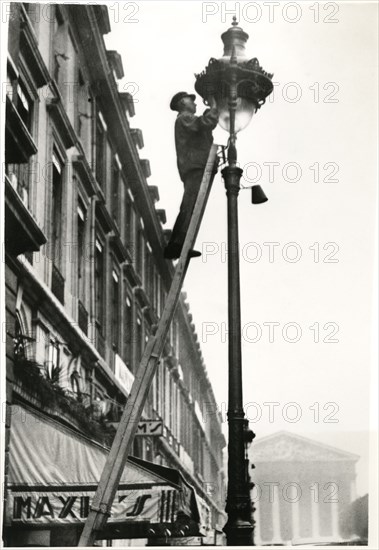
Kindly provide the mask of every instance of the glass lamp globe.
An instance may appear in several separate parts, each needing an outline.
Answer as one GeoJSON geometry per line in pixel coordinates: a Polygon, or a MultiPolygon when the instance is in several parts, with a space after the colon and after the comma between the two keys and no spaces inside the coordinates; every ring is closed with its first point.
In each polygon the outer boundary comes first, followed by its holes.
{"type": "MultiPolygon", "coordinates": [[[[235,134],[247,127],[256,111],[256,107],[254,103],[245,98],[239,97],[238,96],[235,114],[235,134]]],[[[219,113],[219,118],[218,123],[225,131],[230,132],[230,112],[228,99],[226,96],[216,100],[219,113]]]]}

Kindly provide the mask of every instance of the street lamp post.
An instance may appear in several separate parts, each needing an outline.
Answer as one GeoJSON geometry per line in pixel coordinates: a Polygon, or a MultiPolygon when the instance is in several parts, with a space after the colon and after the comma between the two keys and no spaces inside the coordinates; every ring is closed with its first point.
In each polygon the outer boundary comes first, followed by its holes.
{"type": "MultiPolygon", "coordinates": [[[[243,171],[237,164],[236,134],[248,125],[253,115],[264,103],[266,98],[272,91],[272,74],[266,73],[260,66],[256,58],[248,60],[245,55],[245,45],[249,36],[238,25],[234,16],[232,27],[223,33],[224,51],[223,57],[217,60],[212,57],[204,71],[196,76],[195,90],[206,100],[210,95],[215,97],[220,116],[219,123],[229,133],[228,164],[222,171],[227,197],[228,229],[228,316],[229,342],[229,376],[228,421],[229,432],[228,447],[228,485],[226,511],[228,515],[228,521],[224,528],[229,546],[253,545],[253,533],[254,527],[252,515],[253,509],[250,496],[251,487],[246,456],[246,447],[248,435],[247,424],[243,409],[242,373],[240,287],[238,222],[238,196],[240,188],[240,181],[243,171]]],[[[252,192],[252,202],[258,204],[267,200],[260,186],[254,186],[252,192]]]]}

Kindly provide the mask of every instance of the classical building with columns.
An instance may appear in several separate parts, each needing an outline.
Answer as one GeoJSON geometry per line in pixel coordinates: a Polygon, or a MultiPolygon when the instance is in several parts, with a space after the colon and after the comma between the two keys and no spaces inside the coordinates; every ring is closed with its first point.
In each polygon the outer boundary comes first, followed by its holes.
{"type": "Polygon", "coordinates": [[[251,447],[250,461],[256,466],[251,477],[255,485],[252,492],[252,499],[256,510],[254,515],[255,523],[255,545],[289,544],[300,544],[309,542],[337,542],[342,540],[340,529],[340,520],[344,512],[355,498],[355,466],[360,456],[287,432],[279,432],[257,440],[251,447]]]}
{"type": "MultiPolygon", "coordinates": [[[[139,155],[144,146],[142,131],[133,127],[134,97],[118,88],[125,71],[119,52],[106,49],[104,35],[112,31],[107,6],[96,4],[22,3],[10,2],[7,13],[9,23],[7,69],[4,184],[5,192],[5,273],[6,301],[4,331],[6,335],[6,401],[4,498],[5,502],[4,540],[7,546],[76,546],[101,471],[146,344],[161,315],[174,273],[174,265],[162,256],[166,242],[165,211],[155,205],[159,200],[158,186],[147,183],[151,175],[149,161],[139,155]]],[[[225,443],[215,398],[206,370],[186,294],[182,293],[161,360],[149,393],[133,448],[134,462],[129,464],[122,494],[117,496],[125,521],[119,530],[103,536],[103,544],[111,545],[113,540],[149,539],[151,543],[189,535],[213,543],[225,523],[223,457],[225,443]]]]}

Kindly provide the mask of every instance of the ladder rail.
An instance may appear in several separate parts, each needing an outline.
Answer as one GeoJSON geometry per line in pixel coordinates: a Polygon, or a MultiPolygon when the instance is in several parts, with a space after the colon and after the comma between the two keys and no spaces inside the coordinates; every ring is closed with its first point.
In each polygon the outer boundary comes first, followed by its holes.
{"type": "Polygon", "coordinates": [[[217,152],[217,145],[213,144],[210,150],[198,195],[180,257],[174,275],[163,311],[155,334],[151,336],[146,346],[134,381],[105,465],[86,521],[79,541],[78,546],[92,546],[96,537],[96,532],[102,529],[111,513],[111,509],[121,476],[125,467],[132,441],[138,426],[159,359],[162,353],[171,322],[173,318],[189,263],[189,251],[193,248],[200,226],[212,185],[212,175],[215,171],[215,164],[217,152]]]}

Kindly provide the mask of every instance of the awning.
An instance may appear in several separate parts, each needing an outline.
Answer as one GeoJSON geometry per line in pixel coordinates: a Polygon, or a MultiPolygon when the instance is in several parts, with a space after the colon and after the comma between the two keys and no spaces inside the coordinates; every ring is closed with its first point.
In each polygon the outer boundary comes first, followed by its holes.
{"type": "MultiPolygon", "coordinates": [[[[6,526],[26,525],[34,527],[84,523],[109,451],[104,447],[82,437],[76,432],[34,411],[13,404],[12,413],[9,476],[6,515],[6,526]]],[[[120,536],[125,536],[125,526],[139,524],[147,528],[137,531],[146,535],[149,526],[149,536],[162,534],[162,526],[182,524],[187,521],[193,532],[193,524],[197,525],[197,534],[202,534],[199,528],[200,518],[203,514],[199,509],[194,489],[177,470],[156,465],[130,456],[124,471],[114,500],[108,525],[120,527],[120,536]]]]}

